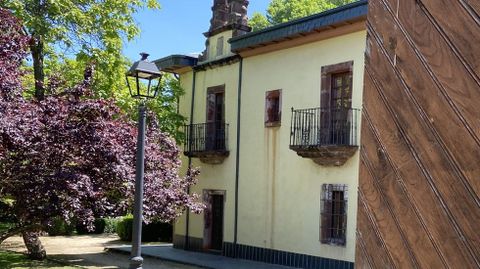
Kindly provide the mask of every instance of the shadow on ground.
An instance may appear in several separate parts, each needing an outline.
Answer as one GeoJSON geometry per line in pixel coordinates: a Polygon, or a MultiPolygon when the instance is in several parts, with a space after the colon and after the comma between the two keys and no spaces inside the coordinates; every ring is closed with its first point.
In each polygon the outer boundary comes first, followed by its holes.
{"type": "MultiPolygon", "coordinates": [[[[91,235],[71,236],[41,237],[41,240],[45,247],[49,258],[67,264],[89,269],[127,269],[129,266],[129,253],[122,254],[109,252],[104,251],[106,247],[122,247],[129,246],[129,242],[120,241],[116,235],[91,235]]],[[[153,258],[144,257],[144,268],[149,269],[198,269],[199,267],[184,265],[153,258]]],[[[16,236],[8,239],[0,245],[0,249],[12,251],[19,253],[26,251],[21,236],[16,236]]],[[[20,269],[37,268],[52,268],[50,267],[43,267],[27,266],[20,269]]],[[[0,269],[9,268],[4,265],[0,264],[0,269]]],[[[158,242],[149,244],[160,244],[158,242]]],[[[143,246],[148,246],[149,242],[143,246]]],[[[62,269],[67,267],[57,267],[62,269]]]]}
{"type": "Polygon", "coordinates": [[[117,257],[113,258],[109,257],[104,253],[93,253],[89,254],[81,254],[77,255],[67,254],[63,254],[49,255],[49,258],[64,263],[88,268],[109,269],[117,269],[128,268],[128,260],[127,256],[117,257]]]}
{"type": "Polygon", "coordinates": [[[76,269],[79,267],[66,266],[62,263],[57,263],[49,260],[39,261],[31,260],[26,257],[23,253],[18,253],[7,251],[0,251],[0,268],[5,269],[28,269],[32,268],[41,269],[76,269]]]}

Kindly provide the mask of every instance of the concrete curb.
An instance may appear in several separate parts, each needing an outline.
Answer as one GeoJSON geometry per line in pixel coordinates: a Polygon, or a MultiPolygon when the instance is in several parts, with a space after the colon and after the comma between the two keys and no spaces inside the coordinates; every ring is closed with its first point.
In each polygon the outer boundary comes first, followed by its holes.
{"type": "MultiPolygon", "coordinates": [[[[185,265],[194,266],[207,269],[215,269],[217,268],[203,266],[195,263],[189,262],[182,260],[173,259],[160,257],[153,255],[142,253],[142,256],[145,257],[153,258],[159,260],[177,263],[185,265]]],[[[125,255],[129,255],[131,251],[129,251],[115,247],[106,247],[104,250],[107,252],[111,252],[125,255]]]]}

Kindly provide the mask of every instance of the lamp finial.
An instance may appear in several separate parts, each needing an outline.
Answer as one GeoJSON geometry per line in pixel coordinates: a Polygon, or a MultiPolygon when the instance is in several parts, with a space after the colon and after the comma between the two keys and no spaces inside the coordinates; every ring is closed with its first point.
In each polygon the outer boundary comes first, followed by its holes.
{"type": "Polygon", "coordinates": [[[149,54],[145,52],[141,52],[143,53],[140,53],[141,57],[141,61],[143,61],[147,60],[147,59],[149,55],[149,54]]]}

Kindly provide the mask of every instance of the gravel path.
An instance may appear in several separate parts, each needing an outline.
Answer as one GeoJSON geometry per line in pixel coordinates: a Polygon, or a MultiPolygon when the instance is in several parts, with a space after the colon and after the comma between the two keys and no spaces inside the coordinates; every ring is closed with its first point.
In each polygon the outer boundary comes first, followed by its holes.
{"type": "MultiPolygon", "coordinates": [[[[90,269],[127,269],[129,261],[127,255],[105,252],[104,249],[107,246],[123,245],[125,243],[119,241],[117,236],[111,235],[86,235],[84,236],[69,236],[47,237],[42,237],[41,240],[45,247],[49,258],[90,269]]],[[[146,257],[144,261],[144,269],[198,269],[201,267],[197,267],[169,262],[157,259],[146,257]]],[[[26,250],[21,237],[12,237],[3,242],[0,246],[3,249],[19,252],[25,252],[26,250]]]]}

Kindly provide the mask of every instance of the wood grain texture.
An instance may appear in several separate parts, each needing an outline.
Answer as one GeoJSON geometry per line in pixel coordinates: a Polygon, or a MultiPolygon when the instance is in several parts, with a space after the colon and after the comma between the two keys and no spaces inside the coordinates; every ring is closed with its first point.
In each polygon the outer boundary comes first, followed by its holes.
{"type": "MultiPolygon", "coordinates": [[[[382,162],[387,162],[387,156],[393,167],[378,169],[380,173],[385,174],[385,171],[393,171],[387,173],[385,177],[392,176],[391,174],[396,173],[397,180],[403,182],[403,194],[409,196],[417,212],[417,217],[423,223],[415,230],[419,230],[423,227],[424,233],[428,236],[437,250],[433,250],[429,249],[424,255],[433,257],[436,251],[438,255],[443,255],[443,257],[434,258],[435,261],[442,259],[446,260],[446,263],[451,266],[459,266],[469,263],[467,258],[463,257],[462,242],[458,240],[459,236],[455,231],[452,221],[438,222],[439,219],[449,219],[448,215],[438,201],[435,191],[423,174],[422,168],[416,159],[409,147],[408,140],[404,137],[407,131],[400,125],[397,122],[385,105],[378,105],[383,102],[377,89],[368,91],[369,98],[365,102],[364,106],[369,108],[367,114],[373,116],[365,117],[363,123],[372,126],[383,126],[383,128],[376,128],[378,139],[381,139],[382,148],[378,155],[382,157],[375,156],[375,152],[370,152],[380,143],[368,137],[366,132],[362,133],[362,151],[366,152],[365,158],[371,161],[382,162]]],[[[370,75],[367,73],[365,84],[369,89],[376,89],[371,80],[370,75]]],[[[412,133],[421,133],[416,130],[417,126],[413,126],[412,133]]],[[[391,83],[392,90],[398,90],[391,83]]],[[[393,195],[402,195],[401,191],[393,195]]],[[[398,103],[398,107],[402,107],[402,103],[398,103]]],[[[402,219],[406,216],[402,214],[402,219]]]]}
{"type": "Polygon", "coordinates": [[[480,53],[480,22],[478,18],[480,1],[467,0],[370,0],[367,27],[368,36],[367,43],[361,142],[361,152],[358,213],[357,222],[357,268],[480,268],[480,153],[480,53]]]}
{"type": "Polygon", "coordinates": [[[471,9],[474,12],[473,17],[477,19],[480,23],[480,1],[476,0],[460,0],[460,1],[463,5],[467,6],[467,9],[471,9]]]}
{"type": "MultiPolygon", "coordinates": [[[[425,72],[419,72],[422,68],[414,54],[404,53],[410,47],[396,35],[398,40],[396,50],[397,60],[395,65],[382,62],[367,70],[375,72],[374,76],[388,80],[388,84],[381,85],[382,88],[388,87],[392,89],[384,92],[384,96],[391,101],[389,106],[399,118],[400,122],[408,123],[409,127],[406,131],[414,151],[424,155],[422,160],[432,178],[437,178],[436,186],[444,198],[443,202],[448,204],[454,218],[464,224],[464,236],[471,237],[476,256],[480,256],[479,248],[480,236],[476,227],[471,227],[469,218],[480,219],[479,210],[471,212],[467,209],[478,206],[478,199],[476,193],[479,184],[478,177],[480,173],[478,162],[480,152],[470,150],[478,145],[464,128],[455,128],[455,126],[464,126],[439,93],[439,89],[425,72]],[[401,76],[397,79],[395,71],[399,72],[401,76]],[[459,183],[451,187],[451,182],[459,183]],[[475,191],[471,195],[470,186],[475,191]],[[434,151],[430,154],[422,154],[430,151],[434,151]],[[430,147],[430,145],[440,145],[437,147],[430,147]],[[460,169],[460,162],[463,166],[460,169]],[[446,143],[446,147],[441,146],[446,143]]],[[[372,48],[372,59],[381,61],[380,51],[372,48]]],[[[480,115],[480,111],[476,114],[480,115]]]]}
{"type": "MultiPolygon", "coordinates": [[[[480,193],[480,182],[476,177],[480,172],[480,166],[476,163],[480,156],[480,152],[470,150],[469,145],[474,144],[480,145],[480,122],[477,117],[480,113],[480,108],[477,104],[480,99],[480,92],[476,90],[479,86],[459,59],[452,51],[448,44],[438,33],[430,22],[422,16],[423,12],[420,8],[408,8],[413,6],[414,0],[404,0],[398,11],[400,24],[405,29],[398,28],[394,35],[397,42],[395,53],[397,58],[396,67],[402,75],[409,88],[426,90],[412,91],[423,109],[446,145],[454,160],[462,158],[459,162],[463,162],[468,168],[462,170],[467,181],[473,189],[478,203],[478,197],[480,193]],[[452,132],[450,125],[466,127],[452,132]],[[461,140],[455,139],[459,136],[469,140],[466,144],[461,140]],[[412,2],[412,5],[405,6],[405,2],[412,2]],[[416,72],[424,68],[426,72],[416,72]],[[413,30],[418,34],[412,35],[413,30]]],[[[385,18],[390,23],[395,23],[391,13],[387,12],[385,18]]],[[[389,29],[383,29],[382,24],[376,28],[376,32],[384,32],[389,29]]],[[[476,48],[476,52],[480,58],[480,48],[476,48]]],[[[480,38],[480,28],[478,28],[478,34],[480,38]]]]}
{"type": "MultiPolygon", "coordinates": [[[[460,1],[444,0],[423,0],[421,2],[426,12],[430,16],[434,23],[438,25],[439,31],[443,32],[452,44],[457,50],[470,67],[474,70],[477,75],[480,74],[480,55],[478,47],[480,41],[479,24],[473,19],[465,8],[461,5],[460,1]],[[456,18],[452,20],[452,15],[456,18]]],[[[401,7],[410,5],[414,0],[409,0],[407,1],[402,1],[401,7]]]]}
{"type": "MultiPolygon", "coordinates": [[[[369,209],[368,214],[374,225],[369,228],[375,230],[377,235],[382,243],[384,251],[388,254],[394,268],[402,268],[402,265],[407,265],[411,268],[415,268],[415,262],[409,252],[403,233],[399,228],[397,221],[391,213],[389,206],[385,202],[382,194],[378,190],[375,184],[374,179],[366,165],[362,165],[366,169],[361,169],[360,174],[364,180],[363,183],[359,187],[362,196],[365,198],[362,202],[369,209]]],[[[378,248],[368,247],[369,251],[378,251],[378,248]]],[[[363,233],[367,233],[367,230],[358,230],[363,233]]]]}
{"type": "MultiPolygon", "coordinates": [[[[357,234],[357,256],[363,261],[355,264],[356,268],[395,268],[391,259],[390,258],[382,241],[377,235],[378,229],[370,229],[357,234]],[[375,250],[371,247],[367,248],[367,246],[374,246],[375,250]]],[[[366,212],[368,209],[366,205],[359,201],[358,220],[363,225],[373,225],[372,221],[368,217],[369,214],[366,212]]]]}

